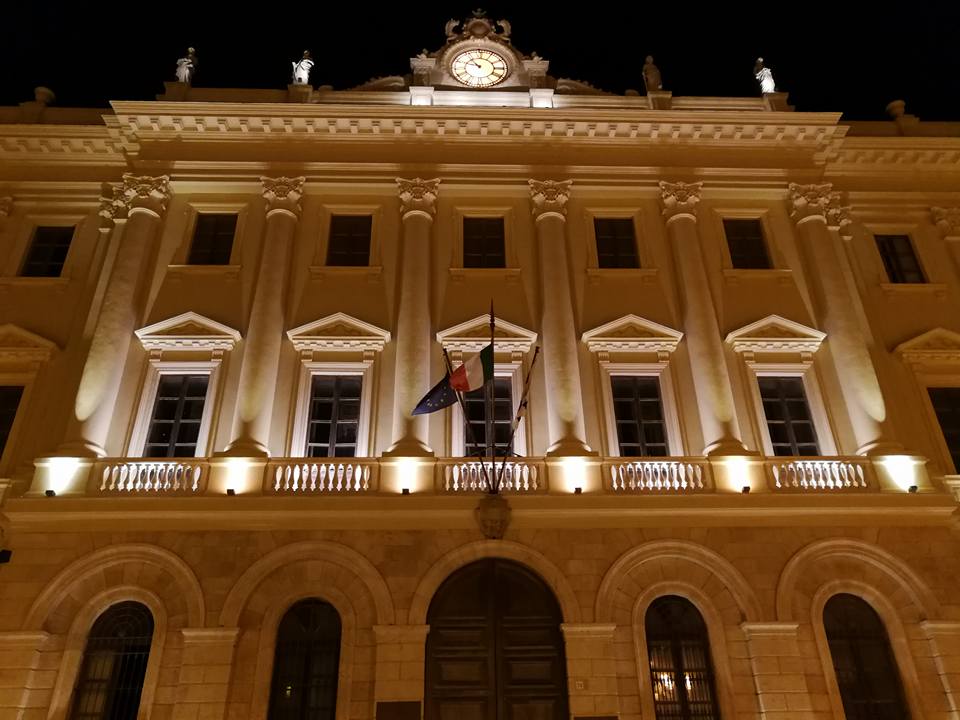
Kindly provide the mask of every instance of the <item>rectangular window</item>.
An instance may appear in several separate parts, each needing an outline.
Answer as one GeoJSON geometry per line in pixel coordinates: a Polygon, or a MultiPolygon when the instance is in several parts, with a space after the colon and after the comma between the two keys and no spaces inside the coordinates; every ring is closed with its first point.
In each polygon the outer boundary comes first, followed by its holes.
{"type": "Polygon", "coordinates": [[[514,412],[512,392],[512,381],[510,377],[494,377],[493,381],[483,388],[464,394],[464,405],[466,412],[464,431],[464,456],[486,455],[487,445],[487,414],[486,410],[488,399],[492,409],[491,419],[496,454],[502,457],[508,448],[514,412]]]}
{"type": "Polygon", "coordinates": [[[620,455],[626,457],[642,457],[646,456],[661,457],[669,454],[659,381],[657,377],[637,376],[611,376],[610,380],[620,455]]]}
{"type": "Polygon", "coordinates": [[[488,218],[466,217],[463,220],[463,267],[468,268],[506,268],[505,253],[505,239],[503,218],[488,218]]]}
{"type": "Polygon", "coordinates": [[[928,393],[953,462],[955,473],[960,473],[960,387],[940,387],[938,388],[928,388],[928,393]]]}
{"type": "Polygon", "coordinates": [[[875,238],[886,272],[891,283],[925,283],[926,279],[923,272],[909,236],[905,235],[877,235],[875,238]]]}
{"type": "Polygon", "coordinates": [[[196,455],[197,445],[210,375],[164,374],[160,376],[144,452],[144,457],[192,457],[196,455]]]}
{"type": "Polygon", "coordinates": [[[758,218],[740,219],[724,218],[723,225],[733,269],[768,269],[772,267],[767,250],[763,232],[762,221],[758,218]]]}
{"type": "Polygon", "coordinates": [[[639,262],[633,220],[629,218],[594,218],[594,224],[598,262],[598,268],[640,268],[639,262]]]}
{"type": "Polygon", "coordinates": [[[361,267],[369,265],[372,224],[372,216],[368,215],[357,216],[349,215],[332,215],[330,222],[330,226],[327,259],[326,264],[330,266],[361,267]]]}
{"type": "Polygon", "coordinates": [[[237,220],[237,214],[213,214],[203,213],[198,216],[191,245],[188,264],[193,265],[225,265],[229,264],[235,236],[237,220]]]}
{"type": "Polygon", "coordinates": [[[0,458],[2,456],[14,422],[23,392],[23,386],[0,386],[0,458]]]}
{"type": "Polygon", "coordinates": [[[801,377],[759,376],[758,381],[766,421],[773,450],[776,456],[818,456],[820,452],[814,425],[801,377]]]}
{"type": "Polygon", "coordinates": [[[29,249],[21,270],[20,275],[24,277],[60,277],[75,230],[74,226],[38,226],[35,230],[29,249]]]}
{"type": "Polygon", "coordinates": [[[307,435],[306,455],[310,457],[355,457],[358,439],[362,383],[362,376],[351,376],[313,375],[311,383],[311,393],[307,435]]]}

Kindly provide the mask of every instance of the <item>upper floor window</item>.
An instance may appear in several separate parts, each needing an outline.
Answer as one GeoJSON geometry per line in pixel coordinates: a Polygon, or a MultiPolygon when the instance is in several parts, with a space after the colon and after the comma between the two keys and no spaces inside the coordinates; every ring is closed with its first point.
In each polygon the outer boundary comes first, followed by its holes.
{"type": "Polygon", "coordinates": [[[874,609],[861,598],[848,594],[839,594],[830,598],[824,607],[823,622],[845,714],[849,720],[909,720],[910,714],[906,706],[901,683],[885,627],[874,609]]]}
{"type": "Polygon", "coordinates": [[[802,377],[792,376],[761,376],[757,378],[766,422],[772,447],[776,456],[818,456],[820,452],[814,423],[806,395],[802,377]]]}
{"type": "Polygon", "coordinates": [[[506,268],[504,222],[502,217],[493,218],[471,217],[463,217],[463,267],[468,268],[506,268]]]}
{"type": "Polygon", "coordinates": [[[654,456],[665,456],[669,454],[663,408],[661,398],[659,378],[650,376],[612,375],[610,379],[620,456],[629,457],[654,456]]]}
{"type": "Polygon", "coordinates": [[[875,240],[888,277],[891,283],[925,283],[926,280],[909,235],[876,235],[875,240]]]}
{"type": "Polygon", "coordinates": [[[960,473],[960,387],[928,387],[928,392],[932,405],[952,459],[955,473],[960,473]]]}
{"type": "Polygon", "coordinates": [[[372,224],[372,215],[333,215],[330,220],[330,226],[327,257],[327,266],[365,266],[369,265],[372,224]]]}
{"type": "Polygon", "coordinates": [[[699,611],[686,599],[676,596],[664,596],[654,601],[646,612],[645,629],[656,720],[719,720],[720,716],[715,695],[714,681],[707,630],[699,611]]]}
{"type": "Polygon", "coordinates": [[[25,259],[21,269],[20,275],[24,277],[60,277],[75,230],[74,226],[38,226],[35,230],[25,259]]]}
{"type": "Polygon", "coordinates": [[[312,376],[306,447],[306,455],[310,457],[355,457],[357,449],[360,418],[362,383],[362,375],[346,375],[340,376],[316,374],[312,376]]]}
{"type": "Polygon", "coordinates": [[[496,456],[503,456],[508,450],[514,412],[512,392],[512,381],[511,377],[497,376],[483,388],[464,394],[464,406],[467,414],[464,420],[464,456],[486,455],[488,423],[493,435],[496,456]]]}
{"type": "Polygon", "coordinates": [[[205,374],[162,374],[159,380],[144,451],[145,457],[192,457],[196,455],[200,429],[210,376],[205,374]]]}
{"type": "Polygon", "coordinates": [[[723,218],[723,225],[733,269],[768,269],[772,268],[765,241],[762,221],[758,218],[723,218]]]}
{"type": "Polygon", "coordinates": [[[598,268],[639,268],[640,264],[638,256],[633,220],[629,218],[594,218],[598,264],[598,268]]]}
{"type": "Polygon", "coordinates": [[[111,606],[94,623],[87,640],[70,715],[70,720],[134,720],[138,717],[141,697],[154,629],[154,620],[148,608],[138,602],[126,601],[111,606]]]}
{"type": "Polygon", "coordinates": [[[225,265],[230,263],[237,223],[237,214],[228,214],[200,213],[197,218],[187,264],[194,265],[225,265]]]}
{"type": "Polygon", "coordinates": [[[296,603],[285,613],[278,627],[268,715],[269,720],[335,720],[341,637],[341,620],[336,610],[328,603],[315,598],[309,598],[296,603]]]}
{"type": "Polygon", "coordinates": [[[2,457],[7,441],[10,435],[22,396],[23,392],[23,386],[0,386],[0,457],[2,457]]]}

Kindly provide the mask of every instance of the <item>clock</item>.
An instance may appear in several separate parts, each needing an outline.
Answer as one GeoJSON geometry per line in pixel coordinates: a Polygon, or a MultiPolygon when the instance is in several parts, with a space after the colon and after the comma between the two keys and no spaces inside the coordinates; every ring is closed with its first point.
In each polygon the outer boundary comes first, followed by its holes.
{"type": "Polygon", "coordinates": [[[453,60],[451,66],[451,72],[458,81],[467,86],[478,88],[490,87],[502,81],[507,75],[508,66],[504,58],[493,51],[482,49],[471,49],[459,53],[453,60]]]}

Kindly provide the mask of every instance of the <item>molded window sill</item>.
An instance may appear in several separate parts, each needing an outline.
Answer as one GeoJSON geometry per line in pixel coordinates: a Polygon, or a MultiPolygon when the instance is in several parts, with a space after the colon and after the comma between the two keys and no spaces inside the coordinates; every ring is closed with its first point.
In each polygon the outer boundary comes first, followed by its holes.
{"type": "Polygon", "coordinates": [[[326,277],[366,277],[368,281],[373,282],[379,280],[382,274],[383,266],[344,266],[310,265],[309,272],[312,278],[318,279],[322,279],[326,277]]]}
{"type": "Polygon", "coordinates": [[[0,277],[0,290],[8,290],[12,288],[49,288],[59,291],[64,291],[70,282],[70,278],[65,276],[49,277],[30,277],[12,276],[10,277],[0,277]]]}
{"type": "Polygon", "coordinates": [[[653,283],[658,274],[658,269],[654,268],[601,268],[591,267],[586,270],[587,277],[590,284],[596,284],[604,280],[617,278],[618,279],[635,280],[645,283],[653,283]]]}
{"type": "Polygon", "coordinates": [[[785,285],[792,282],[793,273],[791,269],[787,268],[747,269],[724,268],[722,272],[725,282],[730,285],[740,284],[741,282],[764,281],[768,281],[775,280],[781,284],[785,285]]]}
{"type": "Polygon", "coordinates": [[[220,275],[232,279],[238,277],[241,266],[237,264],[235,265],[209,265],[187,264],[172,264],[168,266],[168,273],[172,275],[214,276],[220,275]]]}
{"type": "Polygon", "coordinates": [[[467,278],[474,279],[503,279],[510,283],[518,282],[521,275],[521,269],[516,267],[498,268],[470,268],[456,267],[449,270],[451,277],[454,282],[462,281],[467,278]]]}
{"type": "Polygon", "coordinates": [[[938,299],[944,299],[947,294],[947,285],[943,283],[881,283],[880,288],[884,295],[891,297],[907,294],[932,295],[938,299]]]}

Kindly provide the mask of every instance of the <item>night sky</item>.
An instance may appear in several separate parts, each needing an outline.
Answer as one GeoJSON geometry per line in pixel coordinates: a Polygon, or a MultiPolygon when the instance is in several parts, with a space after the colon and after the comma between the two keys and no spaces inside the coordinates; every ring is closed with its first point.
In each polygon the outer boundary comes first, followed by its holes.
{"type": "MultiPolygon", "coordinates": [[[[550,75],[578,79],[615,92],[642,87],[640,72],[645,54],[654,54],[666,87],[677,95],[759,95],[752,73],[753,60],[761,54],[798,111],[842,111],[847,119],[883,119],[888,101],[905,98],[908,111],[926,120],[960,120],[960,2],[857,3],[858,11],[839,2],[715,2],[703,7],[688,1],[618,3],[584,2],[567,11],[542,0],[520,4],[501,2],[484,5],[490,17],[512,21],[514,45],[527,54],[534,50],[551,62],[550,75]]],[[[345,89],[377,76],[409,73],[408,59],[422,49],[437,50],[444,42],[443,27],[447,18],[465,19],[476,5],[456,3],[400,2],[389,3],[264,0],[252,3],[143,0],[88,2],[8,0],[0,17],[1,105],[12,105],[32,98],[34,85],[52,87],[61,106],[106,106],[110,99],[153,99],[165,80],[172,80],[176,61],[190,44],[196,47],[200,62],[195,86],[284,88],[290,78],[290,62],[309,47],[318,63],[312,81],[345,89]]]]}

